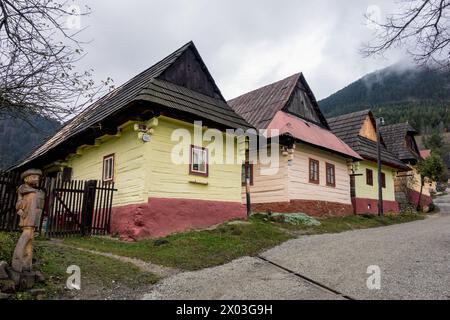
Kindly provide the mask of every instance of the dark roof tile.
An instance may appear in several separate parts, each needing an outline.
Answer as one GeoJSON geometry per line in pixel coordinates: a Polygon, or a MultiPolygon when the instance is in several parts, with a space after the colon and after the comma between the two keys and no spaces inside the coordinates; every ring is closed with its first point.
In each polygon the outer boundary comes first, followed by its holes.
{"type": "Polygon", "coordinates": [[[247,121],[252,124],[258,129],[265,129],[273,119],[276,113],[282,109],[287,103],[292,94],[292,92],[300,78],[301,73],[298,73],[284,79],[262,87],[244,94],[228,101],[228,104],[247,121]]]}
{"type": "Polygon", "coordinates": [[[210,97],[192,90],[158,79],[160,75],[172,65],[186,51],[191,49],[199,60],[204,65],[193,42],[189,42],[149,68],[95,102],[66,124],[53,136],[35,149],[21,162],[15,168],[20,167],[44,155],[50,150],[60,146],[68,139],[84,131],[117,112],[125,108],[133,101],[142,100],[153,102],[166,107],[195,115],[232,128],[251,128],[252,126],[232,110],[223,98],[205,66],[205,71],[219,94],[220,99],[210,97]]]}
{"type": "Polygon", "coordinates": [[[388,150],[392,153],[396,155],[400,160],[405,161],[416,160],[420,159],[420,154],[416,151],[408,147],[406,140],[407,135],[410,135],[414,140],[414,136],[418,133],[409,123],[399,123],[397,124],[382,126],[380,129],[384,141],[388,150]]]}
{"type": "MultiPolygon", "coordinates": [[[[373,120],[373,116],[370,110],[360,111],[327,119],[332,131],[362,157],[367,160],[376,161],[377,157],[377,144],[376,142],[358,135],[365,120],[369,115],[373,120]]],[[[381,155],[382,163],[399,169],[406,170],[407,168],[400,160],[385,147],[384,142],[381,145],[381,155]]]]}

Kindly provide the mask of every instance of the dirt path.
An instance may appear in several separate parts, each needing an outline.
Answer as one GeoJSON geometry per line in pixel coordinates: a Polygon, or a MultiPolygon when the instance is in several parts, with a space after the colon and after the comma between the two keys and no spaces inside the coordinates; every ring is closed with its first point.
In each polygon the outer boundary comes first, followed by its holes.
{"type": "Polygon", "coordinates": [[[139,259],[121,256],[110,253],[106,253],[88,249],[72,246],[66,245],[59,241],[58,240],[54,241],[50,241],[55,245],[61,246],[89,253],[107,257],[135,265],[137,267],[142,271],[152,273],[156,275],[161,278],[165,278],[176,274],[180,272],[180,270],[173,268],[163,266],[144,261],[139,259]]]}

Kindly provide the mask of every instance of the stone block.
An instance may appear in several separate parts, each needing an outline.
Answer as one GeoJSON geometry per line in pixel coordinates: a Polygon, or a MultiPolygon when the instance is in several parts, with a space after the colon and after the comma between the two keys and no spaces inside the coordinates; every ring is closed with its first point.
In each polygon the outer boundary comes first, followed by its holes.
{"type": "Polygon", "coordinates": [[[35,282],[35,278],[36,276],[34,272],[30,271],[25,271],[21,273],[20,278],[19,288],[22,290],[26,290],[30,289],[34,286],[35,282]]]}
{"type": "Polygon", "coordinates": [[[0,261],[0,280],[4,279],[8,279],[9,277],[7,272],[8,264],[4,261],[0,261]]]}

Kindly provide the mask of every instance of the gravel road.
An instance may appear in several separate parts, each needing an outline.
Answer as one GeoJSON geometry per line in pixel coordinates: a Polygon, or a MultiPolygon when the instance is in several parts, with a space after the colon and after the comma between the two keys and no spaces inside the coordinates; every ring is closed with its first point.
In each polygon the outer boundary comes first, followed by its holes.
{"type": "Polygon", "coordinates": [[[357,299],[450,299],[450,214],[443,213],[431,216],[425,220],[379,228],[353,231],[336,234],[305,236],[292,240],[261,254],[265,261],[257,257],[245,257],[221,266],[193,272],[181,273],[168,278],[153,287],[150,292],[144,295],[144,299],[342,299],[346,297],[357,299]],[[380,290],[368,289],[366,283],[368,277],[367,268],[372,265],[379,266],[381,273],[380,290]]]}

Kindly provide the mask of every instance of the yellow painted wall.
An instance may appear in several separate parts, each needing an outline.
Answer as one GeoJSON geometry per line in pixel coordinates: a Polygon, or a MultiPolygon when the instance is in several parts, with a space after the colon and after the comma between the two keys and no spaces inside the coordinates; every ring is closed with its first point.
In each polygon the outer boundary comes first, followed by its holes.
{"type": "MultiPolygon", "coordinates": [[[[354,164],[355,174],[363,174],[360,176],[355,176],[355,196],[358,198],[374,199],[378,199],[378,182],[377,165],[375,162],[365,161],[361,161],[354,164]],[[366,169],[371,169],[373,172],[373,186],[367,185],[366,182],[366,169]]],[[[385,174],[386,180],[386,188],[383,188],[383,200],[395,201],[394,176],[395,178],[396,171],[395,169],[387,166],[382,166],[382,170],[385,174]]]]}
{"type": "MultiPolygon", "coordinates": [[[[160,117],[158,126],[155,128],[151,142],[145,145],[145,162],[149,164],[148,171],[149,177],[146,181],[146,186],[145,191],[148,197],[182,198],[227,201],[240,202],[241,198],[241,163],[236,163],[238,149],[235,142],[235,159],[234,164],[209,164],[209,175],[207,178],[191,175],[189,175],[189,166],[185,164],[173,164],[171,160],[171,153],[172,149],[178,142],[171,141],[171,135],[173,130],[181,128],[189,130],[193,135],[193,125],[188,123],[170,119],[165,117],[160,117]],[[193,183],[194,181],[206,183],[208,185],[193,183]]],[[[203,147],[207,147],[210,142],[204,140],[203,147]]],[[[209,155],[211,160],[211,149],[209,149],[209,155]]]]}
{"type": "Polygon", "coordinates": [[[89,147],[81,151],[81,155],[77,156],[69,157],[68,163],[72,168],[72,178],[75,180],[87,180],[89,179],[102,180],[103,157],[110,154],[114,153],[115,157],[115,185],[118,190],[114,195],[113,199],[114,205],[121,205],[126,204],[139,203],[147,201],[144,194],[144,187],[147,174],[143,150],[144,143],[137,138],[137,134],[130,125],[122,129],[121,136],[110,138],[96,147],[89,147]]]}
{"type": "MultiPolygon", "coordinates": [[[[400,172],[396,177],[396,189],[399,191],[405,191],[404,188],[406,184],[407,188],[415,191],[420,193],[421,185],[421,177],[417,170],[415,166],[409,165],[408,166],[411,170],[407,172],[400,172]]],[[[428,180],[430,179],[426,179],[422,190],[422,194],[426,196],[430,196],[430,191],[434,190],[433,189],[433,184],[428,180]]]]}
{"type": "MultiPolygon", "coordinates": [[[[79,148],[78,155],[71,155],[66,160],[67,164],[72,167],[72,179],[102,179],[103,156],[115,153],[115,186],[118,190],[114,196],[114,206],[120,205],[147,202],[148,197],[177,198],[209,200],[241,202],[241,164],[210,164],[208,177],[189,175],[189,164],[172,164],[171,155],[172,148],[179,142],[170,140],[173,130],[181,128],[188,129],[193,135],[193,124],[161,116],[158,120],[158,125],[153,128],[150,142],[143,142],[133,128],[134,122],[121,129],[120,137],[108,137],[96,147],[79,148]]],[[[235,158],[240,149],[235,142],[235,158]]],[[[206,147],[210,142],[206,141],[202,145],[206,147]]]]}

